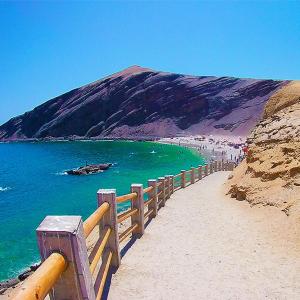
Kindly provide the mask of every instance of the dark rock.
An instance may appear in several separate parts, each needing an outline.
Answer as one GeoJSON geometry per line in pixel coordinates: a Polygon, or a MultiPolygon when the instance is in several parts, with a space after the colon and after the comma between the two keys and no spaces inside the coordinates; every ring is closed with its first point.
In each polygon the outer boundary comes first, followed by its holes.
{"type": "Polygon", "coordinates": [[[84,166],[77,169],[69,170],[65,172],[70,175],[84,175],[93,174],[101,172],[110,168],[112,164],[108,163],[110,164],[96,164],[84,166]]]}

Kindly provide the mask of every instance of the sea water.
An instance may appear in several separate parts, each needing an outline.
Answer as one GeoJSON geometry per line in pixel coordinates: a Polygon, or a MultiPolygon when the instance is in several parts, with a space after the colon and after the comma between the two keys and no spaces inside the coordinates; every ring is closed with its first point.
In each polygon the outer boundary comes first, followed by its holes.
{"type": "Polygon", "coordinates": [[[80,215],[84,219],[96,209],[96,193],[99,188],[116,188],[118,195],[128,193],[132,182],[146,184],[148,179],[154,179],[160,176],[176,174],[182,169],[204,163],[204,159],[194,151],[176,146],[148,142],[94,141],[80,142],[64,142],[4,143],[0,144],[0,267],[0,280],[2,280],[16,276],[25,268],[34,263],[39,261],[35,230],[46,215],[80,215]],[[112,167],[108,170],[98,174],[82,176],[76,176],[66,175],[66,170],[85,165],[87,163],[113,163],[112,167]]]}

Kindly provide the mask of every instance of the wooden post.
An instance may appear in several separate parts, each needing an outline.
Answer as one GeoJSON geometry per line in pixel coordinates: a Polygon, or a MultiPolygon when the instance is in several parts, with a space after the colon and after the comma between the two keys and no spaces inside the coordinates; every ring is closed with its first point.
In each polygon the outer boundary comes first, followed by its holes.
{"type": "Polygon", "coordinates": [[[186,171],[185,170],[181,170],[181,188],[185,188],[186,186],[186,171]]]}
{"type": "Polygon", "coordinates": [[[205,176],[208,176],[208,165],[206,163],[204,167],[205,167],[205,176]]]}
{"type": "MultiPolygon", "coordinates": [[[[107,245],[112,252],[112,256],[111,265],[116,268],[120,267],[121,262],[120,253],[119,242],[119,238],[117,218],[116,189],[99,189],[97,193],[97,197],[98,207],[102,205],[106,201],[109,205],[109,210],[103,217],[99,224],[99,228],[100,238],[101,240],[103,237],[103,233],[105,233],[105,227],[110,227],[112,231],[110,233],[107,245]]],[[[102,256],[105,255],[105,250],[102,256]]]]}
{"type": "Polygon", "coordinates": [[[215,161],[214,164],[214,172],[217,172],[218,170],[218,161],[215,161]]]}
{"type": "Polygon", "coordinates": [[[170,175],[171,185],[171,194],[175,193],[174,192],[174,175],[170,175]]]}
{"type": "Polygon", "coordinates": [[[191,184],[194,184],[195,182],[195,169],[193,166],[191,169],[191,184]]]}
{"type": "Polygon", "coordinates": [[[161,194],[159,200],[159,201],[162,200],[160,206],[160,207],[164,207],[165,205],[166,198],[165,191],[165,178],[163,177],[159,177],[158,180],[159,183],[161,183],[160,190],[161,194]]]}
{"type": "Polygon", "coordinates": [[[222,163],[220,160],[218,163],[218,171],[222,171],[222,163]]]}
{"type": "Polygon", "coordinates": [[[83,223],[80,216],[47,216],[39,226],[36,231],[38,240],[38,245],[42,262],[54,252],[58,252],[64,256],[67,262],[67,268],[61,275],[52,289],[49,294],[51,300],[76,299],[85,300],[83,299],[95,300],[95,295],[92,277],[89,267],[89,264],[86,243],[83,230],[83,223]]]}
{"type": "Polygon", "coordinates": [[[143,185],[141,184],[132,184],[131,186],[131,190],[132,194],[133,192],[137,193],[137,198],[132,201],[131,200],[132,206],[132,208],[137,208],[139,212],[131,216],[132,224],[137,223],[138,227],[132,233],[134,237],[136,237],[140,238],[144,233],[144,202],[143,189],[143,185]]]}
{"type": "Polygon", "coordinates": [[[202,167],[203,166],[199,165],[198,170],[198,177],[200,181],[202,178],[202,167]]]}
{"type": "Polygon", "coordinates": [[[211,162],[209,166],[210,166],[210,174],[214,173],[213,172],[213,163],[211,162]]]}
{"type": "Polygon", "coordinates": [[[169,199],[171,195],[171,175],[167,175],[165,176],[167,180],[167,189],[166,198],[169,199]]]}
{"type": "Polygon", "coordinates": [[[221,170],[224,171],[225,171],[225,166],[224,161],[222,158],[221,165],[221,170]]]}
{"type": "Polygon", "coordinates": [[[155,218],[157,214],[158,209],[157,200],[157,181],[154,179],[150,179],[149,181],[148,179],[148,184],[149,188],[151,186],[154,188],[147,194],[149,195],[149,199],[153,198],[153,201],[148,205],[148,209],[150,210],[153,209],[153,212],[150,217],[153,218],[155,218]]]}

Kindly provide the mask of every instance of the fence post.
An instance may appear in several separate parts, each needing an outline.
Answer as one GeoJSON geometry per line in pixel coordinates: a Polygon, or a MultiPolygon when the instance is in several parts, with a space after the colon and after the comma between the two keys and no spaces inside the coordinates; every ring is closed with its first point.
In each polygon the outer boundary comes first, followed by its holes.
{"type": "Polygon", "coordinates": [[[67,268],[61,275],[52,289],[49,294],[51,300],[76,299],[95,299],[95,295],[91,272],[90,271],[87,251],[83,228],[82,220],[80,216],[47,216],[42,222],[36,230],[39,249],[42,261],[43,261],[54,252],[58,252],[64,256],[67,262],[67,268]]]}
{"type": "Polygon", "coordinates": [[[171,185],[171,194],[175,193],[174,192],[174,175],[170,175],[171,185]]]}
{"type": "Polygon", "coordinates": [[[171,175],[167,175],[165,176],[167,180],[167,193],[166,198],[169,199],[171,195],[171,175]]]}
{"type": "Polygon", "coordinates": [[[134,237],[141,237],[144,233],[144,202],[143,189],[143,185],[141,184],[132,184],[131,186],[131,190],[132,194],[133,192],[137,193],[137,198],[132,201],[131,200],[132,206],[132,208],[136,208],[139,209],[137,213],[131,216],[132,224],[136,223],[139,225],[138,226],[132,233],[134,237]]]}
{"type": "Polygon", "coordinates": [[[222,171],[222,165],[221,167],[222,162],[220,160],[218,163],[218,171],[222,171]]]}
{"type": "Polygon", "coordinates": [[[204,169],[205,176],[208,176],[208,166],[209,165],[205,164],[204,169]]]}
{"type": "Polygon", "coordinates": [[[186,186],[186,171],[185,170],[181,170],[181,188],[185,188],[186,186]]]}
{"type": "Polygon", "coordinates": [[[153,212],[150,217],[153,218],[155,218],[157,214],[158,209],[157,200],[157,181],[154,179],[150,179],[149,181],[148,179],[148,184],[149,188],[151,186],[154,188],[148,193],[150,200],[151,198],[153,199],[151,203],[148,205],[148,209],[150,210],[153,209],[153,212]]]}
{"type": "Polygon", "coordinates": [[[210,166],[210,174],[214,173],[213,172],[213,163],[211,162],[209,166],[210,166]]]}
{"type": "Polygon", "coordinates": [[[165,191],[165,178],[163,177],[159,177],[158,180],[159,183],[161,183],[160,190],[161,194],[159,198],[161,198],[159,199],[161,200],[160,207],[164,207],[165,205],[166,198],[165,191]]]}
{"type": "Polygon", "coordinates": [[[191,169],[191,184],[194,184],[195,182],[195,169],[193,166],[191,169]]]}
{"type": "MultiPolygon", "coordinates": [[[[120,267],[121,261],[120,255],[119,240],[118,228],[117,217],[116,189],[99,189],[97,193],[97,197],[98,207],[102,205],[103,203],[107,202],[109,205],[109,210],[103,217],[99,224],[100,239],[102,239],[105,227],[110,227],[112,231],[110,233],[107,245],[112,252],[112,256],[111,265],[116,268],[120,267]]],[[[106,254],[104,250],[102,257],[106,254]]]]}
{"type": "Polygon", "coordinates": [[[214,164],[214,172],[217,172],[218,170],[218,161],[215,161],[214,164]]]}
{"type": "Polygon", "coordinates": [[[198,168],[198,177],[200,181],[202,178],[202,166],[201,164],[198,168]]]}

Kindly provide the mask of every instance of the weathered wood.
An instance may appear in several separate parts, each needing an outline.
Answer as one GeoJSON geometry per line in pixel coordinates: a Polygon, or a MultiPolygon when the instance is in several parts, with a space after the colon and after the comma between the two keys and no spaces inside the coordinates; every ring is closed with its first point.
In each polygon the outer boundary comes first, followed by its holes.
{"type": "Polygon", "coordinates": [[[130,193],[128,194],[116,197],[117,204],[118,203],[122,203],[130,200],[132,201],[136,199],[137,198],[137,194],[135,193],[130,193]]]}
{"type": "Polygon", "coordinates": [[[137,200],[132,202],[132,208],[137,208],[139,212],[131,216],[131,220],[132,224],[137,223],[138,227],[133,231],[133,236],[139,238],[144,234],[144,200],[143,185],[141,184],[132,184],[131,187],[131,192],[133,192],[137,193],[137,200]]]}
{"type": "Polygon", "coordinates": [[[106,202],[99,206],[97,210],[86,219],[83,224],[84,232],[86,238],[88,237],[91,232],[100,221],[101,219],[104,215],[109,209],[109,204],[106,202]]]}
{"type": "Polygon", "coordinates": [[[32,275],[27,278],[18,290],[13,299],[16,300],[29,300],[44,299],[56,282],[60,277],[67,267],[67,262],[65,258],[61,254],[57,253],[52,253],[43,263],[32,275]]]}
{"type": "Polygon", "coordinates": [[[171,194],[171,175],[166,175],[165,178],[167,179],[167,183],[165,184],[167,184],[166,189],[167,190],[166,193],[166,199],[169,199],[171,194]]]}
{"type": "Polygon", "coordinates": [[[181,188],[185,188],[186,186],[186,170],[181,170],[181,188]]]}
{"type": "Polygon", "coordinates": [[[123,232],[120,234],[119,239],[120,243],[128,236],[136,229],[138,228],[138,225],[139,224],[135,223],[132,225],[123,232]]]}
{"type": "Polygon", "coordinates": [[[174,192],[174,188],[175,182],[174,175],[172,175],[170,176],[171,184],[171,194],[175,193],[174,192]]]}
{"type": "Polygon", "coordinates": [[[148,206],[148,210],[154,209],[153,210],[153,212],[150,217],[153,218],[155,218],[157,214],[158,209],[157,200],[157,181],[155,179],[152,179],[148,180],[148,184],[149,188],[150,186],[154,188],[148,193],[149,200],[150,199],[152,198],[153,200],[148,206]]]}
{"type": "Polygon", "coordinates": [[[198,170],[198,176],[199,180],[201,180],[203,175],[202,173],[203,173],[202,165],[199,165],[198,170]]]}
{"type": "Polygon", "coordinates": [[[217,172],[218,170],[218,161],[214,161],[214,172],[217,172]]]}
{"type": "Polygon", "coordinates": [[[80,216],[47,216],[37,229],[38,245],[42,261],[46,260],[53,252],[58,252],[62,254],[66,260],[68,265],[66,271],[62,273],[60,277],[49,294],[51,300],[76,299],[82,300],[85,299],[95,299],[95,295],[92,277],[90,271],[82,220],[80,216]]]}
{"type": "Polygon", "coordinates": [[[159,197],[158,202],[160,202],[160,207],[164,207],[165,205],[166,196],[165,195],[165,178],[163,177],[159,177],[158,180],[159,183],[161,183],[160,187],[159,192],[161,192],[160,196],[159,197]]]}
{"type": "Polygon", "coordinates": [[[205,176],[208,176],[208,166],[209,165],[205,164],[204,169],[205,176]]]}
{"type": "Polygon", "coordinates": [[[100,206],[104,203],[107,202],[110,206],[109,210],[103,217],[99,223],[99,228],[100,238],[103,239],[105,230],[106,227],[110,227],[112,231],[109,236],[107,247],[111,250],[112,254],[112,267],[118,268],[121,262],[119,246],[119,238],[118,227],[117,214],[116,189],[99,189],[97,193],[98,206],[100,206]]]}
{"type": "Polygon", "coordinates": [[[191,184],[194,184],[195,182],[195,169],[193,166],[191,169],[191,174],[190,172],[191,176],[190,174],[191,178],[191,184]]]}
{"type": "Polygon", "coordinates": [[[209,165],[209,170],[210,168],[209,174],[212,174],[213,172],[213,165],[212,161],[209,165]]]}

